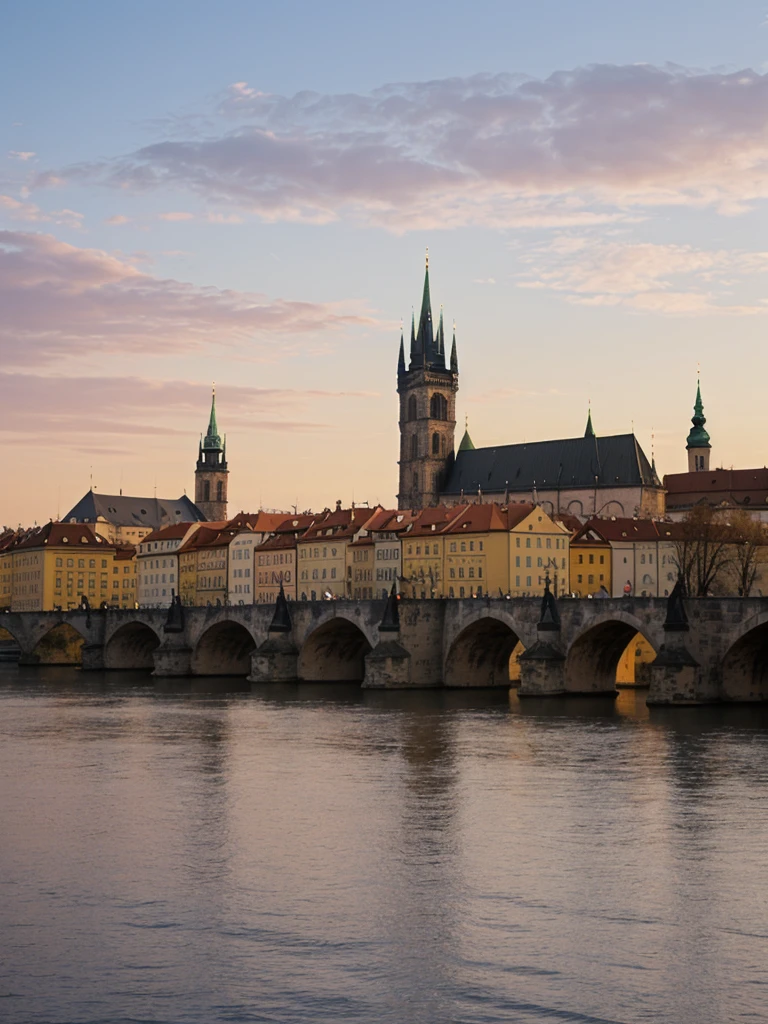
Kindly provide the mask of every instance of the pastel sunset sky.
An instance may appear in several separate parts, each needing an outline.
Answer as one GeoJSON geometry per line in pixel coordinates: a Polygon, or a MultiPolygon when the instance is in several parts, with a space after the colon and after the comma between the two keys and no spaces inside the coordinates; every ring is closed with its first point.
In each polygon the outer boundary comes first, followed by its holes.
{"type": "Polygon", "coordinates": [[[425,247],[429,247],[433,303],[457,329],[460,375],[458,440],[466,414],[477,446],[581,434],[590,398],[597,434],[634,431],[662,473],[682,471],[699,364],[715,465],[765,465],[768,275],[768,6],[754,2],[573,0],[351,3],[164,0],[49,2],[5,0],[0,39],[0,417],[3,456],[0,525],[39,522],[66,512],[92,483],[101,491],[173,497],[192,491],[198,437],[207,424],[212,380],[231,466],[230,509],[321,508],[339,499],[394,504],[397,479],[396,363],[401,325],[421,299],[425,247]]]}

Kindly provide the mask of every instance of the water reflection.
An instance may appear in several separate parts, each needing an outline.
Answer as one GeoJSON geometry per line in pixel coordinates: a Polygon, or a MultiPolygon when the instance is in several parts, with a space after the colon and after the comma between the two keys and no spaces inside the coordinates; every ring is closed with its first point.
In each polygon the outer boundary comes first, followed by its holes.
{"type": "Polygon", "coordinates": [[[0,914],[4,923],[3,1008],[10,1021],[152,1021],[411,1022],[673,1021],[679,1024],[765,1019],[767,928],[762,892],[768,860],[768,707],[645,708],[643,691],[623,690],[617,698],[525,699],[499,691],[366,692],[354,687],[296,685],[247,690],[237,678],[151,683],[143,673],[83,674],[67,668],[38,670],[4,666],[0,670],[0,811],[5,826],[0,851],[0,914]]]}

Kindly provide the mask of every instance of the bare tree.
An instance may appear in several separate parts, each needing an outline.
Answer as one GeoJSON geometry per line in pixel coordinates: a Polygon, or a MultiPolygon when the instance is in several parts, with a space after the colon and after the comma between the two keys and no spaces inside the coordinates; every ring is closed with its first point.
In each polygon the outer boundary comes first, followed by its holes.
{"type": "Polygon", "coordinates": [[[729,547],[732,531],[725,512],[706,505],[696,505],[683,520],[680,538],[676,543],[676,556],[678,571],[685,584],[687,593],[693,596],[706,596],[712,594],[724,584],[732,557],[729,547]]]}
{"type": "Polygon", "coordinates": [[[733,575],[739,596],[749,597],[758,573],[758,560],[761,548],[767,540],[762,525],[754,520],[744,510],[738,510],[730,514],[729,519],[732,533],[730,549],[733,575]]]}

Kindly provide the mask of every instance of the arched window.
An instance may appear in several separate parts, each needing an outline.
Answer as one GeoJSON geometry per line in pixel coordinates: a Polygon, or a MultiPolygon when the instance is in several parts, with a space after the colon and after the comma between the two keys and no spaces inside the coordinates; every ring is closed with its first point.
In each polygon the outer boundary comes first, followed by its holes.
{"type": "Polygon", "coordinates": [[[411,438],[411,458],[414,459],[418,457],[418,437],[414,434],[411,438]]]}
{"type": "Polygon", "coordinates": [[[210,501],[210,482],[206,480],[203,483],[203,501],[210,501]]]}
{"type": "Polygon", "coordinates": [[[217,485],[217,501],[223,501],[223,482],[218,480],[217,485]]]}
{"type": "Polygon", "coordinates": [[[434,432],[432,438],[432,455],[440,455],[440,436],[438,432],[434,432]]]}
{"type": "Polygon", "coordinates": [[[445,396],[439,393],[434,393],[430,402],[430,416],[432,419],[445,420],[448,418],[448,404],[445,396]]]}
{"type": "Polygon", "coordinates": [[[412,395],[409,399],[408,404],[408,420],[412,421],[417,419],[417,404],[416,397],[412,395]]]}
{"type": "Polygon", "coordinates": [[[418,472],[414,471],[413,476],[412,483],[414,492],[417,492],[419,487],[418,478],[418,472]]]}

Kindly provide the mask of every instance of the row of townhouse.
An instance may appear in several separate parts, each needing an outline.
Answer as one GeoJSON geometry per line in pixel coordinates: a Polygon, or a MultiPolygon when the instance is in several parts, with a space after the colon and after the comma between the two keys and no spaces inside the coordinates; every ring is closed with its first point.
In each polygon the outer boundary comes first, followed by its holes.
{"type": "Polygon", "coordinates": [[[51,522],[42,527],[0,536],[0,608],[12,611],[47,611],[59,609],[69,610],[78,607],[85,597],[92,607],[136,608],[137,600],[135,550],[132,546],[111,544],[89,525],[51,522]]]}

